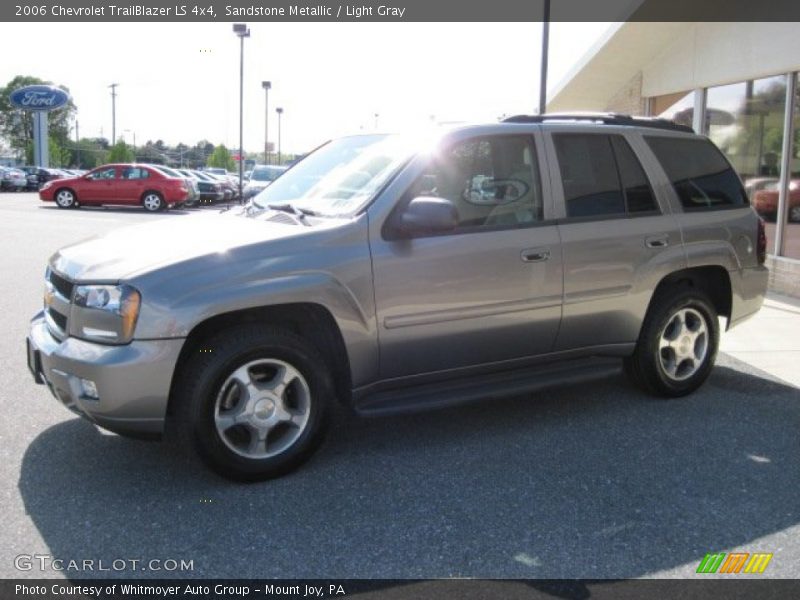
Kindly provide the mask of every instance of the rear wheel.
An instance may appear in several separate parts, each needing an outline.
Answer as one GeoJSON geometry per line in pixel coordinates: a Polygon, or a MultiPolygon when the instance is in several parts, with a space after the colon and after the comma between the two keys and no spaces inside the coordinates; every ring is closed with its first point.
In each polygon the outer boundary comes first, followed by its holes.
{"type": "Polygon", "coordinates": [[[76,207],[77,204],[76,197],[73,191],[69,189],[64,188],[57,191],[54,196],[55,202],[59,208],[67,209],[76,207]]]}
{"type": "Polygon", "coordinates": [[[794,222],[800,222],[800,203],[798,205],[791,207],[789,211],[789,221],[794,222]]]}
{"type": "Polygon", "coordinates": [[[649,310],[633,355],[625,360],[625,372],[635,384],[649,392],[664,397],[680,397],[693,392],[706,380],[713,367],[718,348],[719,328],[717,314],[711,302],[703,292],[693,288],[681,288],[669,291],[654,300],[649,310]]]}
{"type": "Polygon", "coordinates": [[[331,379],[324,361],[314,346],[291,332],[274,327],[249,325],[234,328],[216,336],[196,349],[196,355],[189,360],[176,383],[176,423],[178,437],[189,450],[197,454],[211,468],[224,477],[245,481],[257,481],[282,475],[298,467],[310,457],[322,441],[326,429],[329,409],[333,395],[331,379]]]}
{"type": "Polygon", "coordinates": [[[142,198],[142,204],[144,208],[150,212],[156,212],[164,209],[166,205],[165,204],[161,195],[155,192],[146,192],[142,198]]]}

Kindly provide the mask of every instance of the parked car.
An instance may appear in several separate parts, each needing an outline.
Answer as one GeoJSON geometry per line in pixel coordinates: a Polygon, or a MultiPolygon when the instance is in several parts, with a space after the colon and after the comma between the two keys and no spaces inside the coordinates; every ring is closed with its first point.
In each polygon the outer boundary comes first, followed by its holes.
{"type": "Polygon", "coordinates": [[[222,184],[215,179],[198,170],[181,169],[182,172],[189,174],[196,179],[200,203],[205,204],[212,204],[221,201],[225,199],[225,193],[222,184]]]}
{"type": "Polygon", "coordinates": [[[244,188],[243,195],[246,201],[259,193],[286,171],[286,167],[269,165],[257,165],[251,173],[246,186],[244,188]]]}
{"type": "MultiPolygon", "coordinates": [[[[755,193],[752,203],[757,213],[766,219],[774,221],[777,216],[779,192],[777,182],[776,182],[755,193]]],[[[787,217],[790,222],[800,222],[800,179],[790,180],[787,213],[787,217]]]]}
{"type": "Polygon", "coordinates": [[[57,174],[45,168],[34,166],[24,166],[19,169],[27,174],[28,183],[27,188],[30,191],[38,191],[41,186],[48,181],[58,178],[57,174]]]}
{"type": "Polygon", "coordinates": [[[176,205],[176,207],[186,206],[189,207],[194,207],[199,203],[200,199],[199,193],[196,180],[177,169],[173,169],[162,165],[154,165],[148,165],[169,177],[180,179],[184,181],[188,190],[187,199],[183,202],[176,205]]]}
{"type": "Polygon", "coordinates": [[[46,384],[60,403],[102,427],[129,435],[161,435],[168,420],[181,443],[223,476],[251,481],[282,475],[309,459],[324,437],[333,404],[342,403],[362,414],[380,415],[524,393],[560,382],[573,382],[602,373],[622,359],[630,380],[648,393],[668,399],[688,395],[704,383],[715,364],[722,316],[730,329],[760,310],[767,284],[765,231],[731,165],[711,141],[671,122],[618,116],[515,116],[507,122],[450,129],[437,140],[379,134],[343,138],[326,143],[280,177],[249,204],[229,211],[126,229],[61,249],[48,261],[44,309],[33,317],[28,338],[28,365],[36,382],[46,384]],[[480,181],[480,195],[471,195],[474,181],[480,181]]]}
{"type": "Polygon", "coordinates": [[[22,191],[27,188],[28,182],[25,172],[16,168],[0,167],[0,190],[5,191],[22,191]]]}
{"type": "Polygon", "coordinates": [[[207,172],[203,172],[204,175],[219,183],[221,186],[224,193],[224,199],[226,201],[238,198],[238,177],[235,182],[230,179],[227,174],[223,175],[207,172]]]}
{"type": "Polygon", "coordinates": [[[134,164],[110,164],[99,167],[80,177],[53,180],[46,182],[39,192],[41,201],[54,202],[60,208],[74,208],[84,205],[140,205],[150,212],[154,212],[168,208],[186,201],[189,196],[189,190],[184,180],[167,176],[150,165],[134,164]]]}

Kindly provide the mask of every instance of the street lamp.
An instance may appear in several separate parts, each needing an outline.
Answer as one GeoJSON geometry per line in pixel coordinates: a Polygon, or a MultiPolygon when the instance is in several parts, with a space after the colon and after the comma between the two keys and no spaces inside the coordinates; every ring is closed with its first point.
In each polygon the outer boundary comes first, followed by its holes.
{"type": "Polygon", "coordinates": [[[283,113],[284,109],[280,107],[276,108],[276,112],[278,115],[278,165],[280,165],[282,161],[281,156],[281,117],[283,113]]]}
{"type": "Polygon", "coordinates": [[[243,145],[243,90],[244,68],[244,39],[250,36],[250,29],[243,23],[235,23],[233,26],[233,31],[240,39],[240,104],[239,143],[239,202],[243,202],[243,168],[244,164],[243,145]]]}
{"type": "Polygon", "coordinates": [[[134,161],[136,158],[136,132],[132,130],[128,129],[125,129],[124,132],[127,133],[132,133],[133,143],[132,147],[134,155],[134,161]]]}
{"type": "Polygon", "coordinates": [[[115,128],[116,124],[115,111],[116,89],[119,85],[117,82],[112,84],[107,87],[111,88],[112,106],[112,146],[116,143],[115,135],[116,130],[115,128]]]}
{"type": "Polygon", "coordinates": [[[269,164],[269,152],[268,145],[269,147],[268,134],[268,94],[271,87],[271,81],[262,81],[262,87],[265,91],[265,135],[264,158],[264,163],[269,164]]]}

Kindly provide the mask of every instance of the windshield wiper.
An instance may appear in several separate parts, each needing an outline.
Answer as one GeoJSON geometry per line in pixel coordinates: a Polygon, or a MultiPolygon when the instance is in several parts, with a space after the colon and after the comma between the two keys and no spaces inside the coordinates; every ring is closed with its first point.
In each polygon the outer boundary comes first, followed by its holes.
{"type": "Polygon", "coordinates": [[[292,214],[302,220],[307,216],[320,216],[317,212],[307,208],[301,208],[289,203],[282,204],[269,204],[265,206],[267,208],[292,214]]]}

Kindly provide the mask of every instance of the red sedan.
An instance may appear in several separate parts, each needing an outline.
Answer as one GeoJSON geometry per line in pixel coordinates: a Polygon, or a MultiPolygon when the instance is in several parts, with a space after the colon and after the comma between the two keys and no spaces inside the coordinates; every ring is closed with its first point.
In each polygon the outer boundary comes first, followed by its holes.
{"type": "MultiPolygon", "coordinates": [[[[758,214],[769,220],[775,220],[778,206],[778,196],[777,183],[767,188],[756,192],[753,198],[752,204],[758,214]]],[[[791,222],[800,222],[800,180],[791,180],[789,188],[788,209],[788,220],[791,222]]]]}
{"type": "Polygon", "coordinates": [[[99,167],[79,177],[60,179],[48,182],[40,189],[39,194],[42,201],[54,202],[61,208],[72,208],[80,206],[119,205],[140,205],[150,212],[162,210],[187,200],[189,192],[184,179],[169,177],[148,165],[132,164],[111,164],[99,167]]]}

